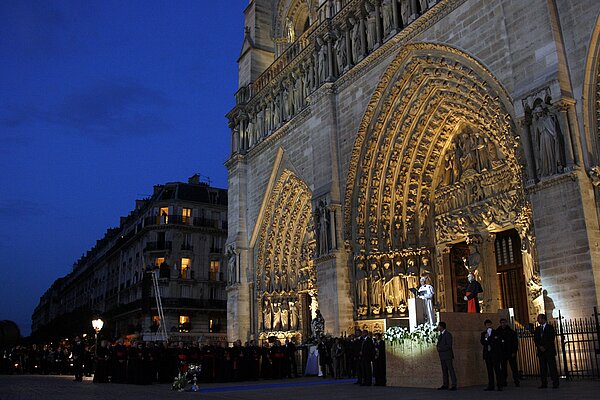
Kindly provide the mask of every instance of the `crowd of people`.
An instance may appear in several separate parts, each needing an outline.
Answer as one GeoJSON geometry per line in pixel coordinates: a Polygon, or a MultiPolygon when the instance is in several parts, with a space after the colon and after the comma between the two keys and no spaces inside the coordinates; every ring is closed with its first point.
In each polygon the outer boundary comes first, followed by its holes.
{"type": "Polygon", "coordinates": [[[330,378],[357,377],[360,384],[371,385],[373,376],[377,385],[385,385],[385,356],[384,343],[379,333],[374,338],[366,331],[356,335],[335,338],[322,337],[313,345],[297,346],[293,341],[287,340],[283,343],[274,338],[259,345],[251,341],[243,344],[238,340],[232,346],[218,345],[198,345],[193,343],[135,342],[124,344],[122,340],[111,343],[106,340],[100,340],[97,347],[91,342],[85,343],[79,337],[54,346],[47,344],[43,345],[19,346],[3,351],[0,373],[74,375],[76,381],[81,381],[84,376],[92,376],[95,383],[126,383],[137,384],[168,383],[181,373],[194,372],[199,382],[222,382],[267,379],[293,378],[304,374],[310,347],[318,349],[318,361],[314,360],[317,370],[307,370],[306,373],[330,378]]]}

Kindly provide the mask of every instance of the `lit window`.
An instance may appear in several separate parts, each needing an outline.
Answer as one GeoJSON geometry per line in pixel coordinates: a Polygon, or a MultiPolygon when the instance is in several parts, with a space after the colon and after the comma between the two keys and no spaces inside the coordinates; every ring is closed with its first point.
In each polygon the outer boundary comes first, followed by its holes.
{"type": "Polygon", "coordinates": [[[160,210],[159,214],[160,216],[160,224],[168,224],[168,219],[169,211],[168,207],[161,207],[160,210]]]}
{"type": "Polygon", "coordinates": [[[182,332],[189,332],[191,328],[190,320],[190,316],[180,315],[179,320],[179,331],[182,332]]]}
{"type": "Polygon", "coordinates": [[[190,208],[183,208],[182,211],[182,223],[186,224],[190,224],[191,222],[191,217],[192,209],[190,208]]]}
{"type": "Polygon", "coordinates": [[[191,270],[190,268],[191,262],[190,258],[181,258],[181,267],[180,274],[182,279],[189,279],[191,270]]]}
{"type": "Polygon", "coordinates": [[[157,257],[156,256],[154,265],[157,267],[159,267],[165,262],[165,258],[163,257],[157,257]]]}
{"type": "Polygon", "coordinates": [[[219,277],[220,264],[220,260],[211,260],[210,263],[210,277],[209,277],[211,281],[217,281],[219,277]]]}

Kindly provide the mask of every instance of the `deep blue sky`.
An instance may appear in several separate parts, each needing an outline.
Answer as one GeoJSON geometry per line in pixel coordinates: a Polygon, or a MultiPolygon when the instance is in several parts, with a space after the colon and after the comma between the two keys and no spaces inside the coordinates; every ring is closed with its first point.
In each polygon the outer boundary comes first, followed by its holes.
{"type": "Polygon", "coordinates": [[[214,186],[227,187],[227,172],[223,164],[229,153],[229,131],[225,115],[233,106],[237,80],[237,60],[243,39],[243,11],[249,0],[200,0],[174,1],[140,0],[64,1],[1,0],[0,5],[0,136],[2,147],[0,159],[0,319],[15,320],[25,336],[30,333],[31,314],[40,297],[55,279],[68,273],[76,260],[102,237],[107,228],[118,225],[120,216],[128,214],[134,206],[134,200],[151,194],[153,185],[171,181],[184,181],[195,172],[210,177],[214,186]]]}

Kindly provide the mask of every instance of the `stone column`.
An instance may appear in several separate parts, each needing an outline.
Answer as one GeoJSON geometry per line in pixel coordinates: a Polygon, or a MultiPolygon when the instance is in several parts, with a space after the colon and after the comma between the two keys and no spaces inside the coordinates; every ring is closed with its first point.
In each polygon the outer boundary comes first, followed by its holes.
{"type": "Polygon", "coordinates": [[[327,32],[324,38],[327,44],[327,48],[328,60],[327,59],[328,67],[326,82],[330,82],[334,81],[334,56],[332,43],[333,39],[331,32],[327,32]]]}
{"type": "Polygon", "coordinates": [[[482,263],[482,267],[479,271],[484,277],[483,287],[484,293],[482,294],[483,302],[482,312],[494,312],[500,308],[500,295],[498,287],[498,282],[496,261],[495,254],[495,242],[496,234],[485,232],[482,235],[482,242],[480,246],[481,250],[482,263]]]}
{"type": "Polygon", "coordinates": [[[573,138],[570,120],[571,116],[576,114],[571,114],[571,107],[575,112],[575,101],[570,99],[561,99],[554,105],[559,112],[558,118],[560,127],[564,140],[565,159],[566,169],[568,171],[572,170],[574,166],[580,163],[581,159],[581,147],[579,141],[573,138]],[[575,157],[576,153],[578,157],[575,157]]]}

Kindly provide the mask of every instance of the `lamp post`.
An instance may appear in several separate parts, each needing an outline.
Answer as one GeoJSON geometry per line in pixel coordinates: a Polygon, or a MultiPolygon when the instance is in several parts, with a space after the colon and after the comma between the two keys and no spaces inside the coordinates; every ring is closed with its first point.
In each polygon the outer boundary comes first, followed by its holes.
{"type": "Polygon", "coordinates": [[[93,320],[92,319],[92,324],[93,328],[95,331],[95,360],[97,364],[98,337],[98,334],[102,328],[104,324],[103,320],[99,317],[93,320]]]}

